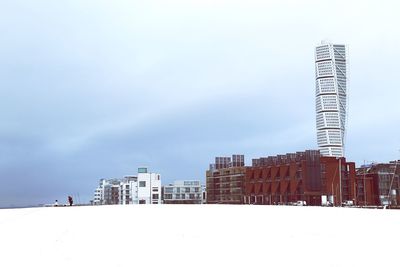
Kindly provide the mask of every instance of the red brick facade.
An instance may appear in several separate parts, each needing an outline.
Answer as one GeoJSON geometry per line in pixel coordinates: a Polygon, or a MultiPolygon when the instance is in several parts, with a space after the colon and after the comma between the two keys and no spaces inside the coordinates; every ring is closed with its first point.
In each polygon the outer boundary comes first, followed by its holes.
{"type": "Polygon", "coordinates": [[[366,184],[365,189],[358,186],[357,195],[358,204],[363,206],[366,201],[366,205],[380,206],[387,205],[400,207],[400,161],[394,161],[389,163],[375,163],[365,166],[363,166],[357,169],[357,185],[363,184],[366,184]]]}
{"type": "Polygon", "coordinates": [[[244,166],[244,156],[235,154],[234,160],[228,157],[218,157],[207,172],[207,203],[222,204],[259,204],[272,205],[276,204],[289,205],[301,201],[305,201],[307,205],[322,205],[326,204],[336,206],[351,202],[357,206],[377,206],[388,205],[395,207],[400,205],[400,161],[386,164],[373,164],[367,167],[363,167],[356,170],[354,162],[347,162],[344,157],[338,158],[321,156],[318,150],[308,150],[306,151],[256,159],[252,160],[252,166],[244,166]]]}
{"type": "Polygon", "coordinates": [[[333,205],[339,205],[343,202],[349,200],[354,200],[354,193],[355,169],[355,164],[346,162],[345,158],[325,157],[321,156],[319,151],[313,150],[300,152],[253,160],[253,166],[248,168],[246,174],[244,184],[245,189],[244,202],[248,204],[290,204],[299,201],[306,201],[307,205],[322,205],[322,195],[331,201],[333,205]]]}

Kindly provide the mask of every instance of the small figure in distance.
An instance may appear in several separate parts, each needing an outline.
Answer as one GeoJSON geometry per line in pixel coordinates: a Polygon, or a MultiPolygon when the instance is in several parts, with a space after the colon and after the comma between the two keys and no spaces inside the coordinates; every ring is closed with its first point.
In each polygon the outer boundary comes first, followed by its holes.
{"type": "Polygon", "coordinates": [[[73,204],[73,200],[71,196],[68,196],[68,202],[71,207],[73,204]]]}
{"type": "Polygon", "coordinates": [[[58,200],[55,200],[54,206],[56,207],[60,204],[58,204],[58,200]]]}

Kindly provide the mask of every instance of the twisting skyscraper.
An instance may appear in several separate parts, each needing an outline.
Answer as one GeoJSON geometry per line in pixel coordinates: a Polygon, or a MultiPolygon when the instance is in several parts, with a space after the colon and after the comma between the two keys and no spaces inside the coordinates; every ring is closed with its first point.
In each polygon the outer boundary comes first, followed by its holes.
{"type": "Polygon", "coordinates": [[[346,57],[346,46],[323,42],[316,47],[315,54],[316,80],[316,115],[317,137],[318,144],[321,154],[325,156],[331,156],[340,157],[344,156],[344,143],[346,120],[347,92],[346,57]]]}

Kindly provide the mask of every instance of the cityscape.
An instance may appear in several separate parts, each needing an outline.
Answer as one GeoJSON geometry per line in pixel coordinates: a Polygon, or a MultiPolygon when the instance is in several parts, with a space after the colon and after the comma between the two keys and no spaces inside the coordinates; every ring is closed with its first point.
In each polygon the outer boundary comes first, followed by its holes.
{"type": "Polygon", "coordinates": [[[300,0],[249,0],[245,1],[215,0],[79,0],[57,1],[2,0],[0,8],[0,262],[7,267],[31,266],[36,267],[121,267],[144,266],[202,267],[303,266],[311,267],[396,266],[398,252],[400,211],[400,94],[398,78],[400,54],[399,16],[400,2],[393,0],[300,0]]]}
{"type": "Polygon", "coordinates": [[[217,157],[206,172],[206,183],[202,185],[200,180],[185,180],[162,186],[161,174],[149,172],[147,168],[139,167],[137,175],[126,176],[121,179],[101,179],[91,202],[92,205],[139,204],[249,204],[272,205],[348,206],[363,207],[383,207],[398,208],[400,204],[400,160],[394,160],[389,162],[371,163],[358,166],[353,162],[346,160],[345,149],[347,102],[347,55],[345,46],[322,41],[315,49],[316,87],[316,121],[318,150],[308,150],[252,159],[252,166],[245,166],[245,155],[232,155],[232,157],[217,157]]]}

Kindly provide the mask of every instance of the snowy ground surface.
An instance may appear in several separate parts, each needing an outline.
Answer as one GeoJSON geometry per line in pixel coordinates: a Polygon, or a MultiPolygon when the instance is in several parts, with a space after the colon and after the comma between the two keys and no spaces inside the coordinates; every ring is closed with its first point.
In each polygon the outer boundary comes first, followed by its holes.
{"type": "Polygon", "coordinates": [[[400,232],[400,211],[340,208],[269,206],[185,205],[138,205],[134,206],[61,207],[0,210],[0,258],[1,266],[70,266],[105,266],[110,267],[121,266],[273,266],[400,266],[399,254],[400,232]]]}

